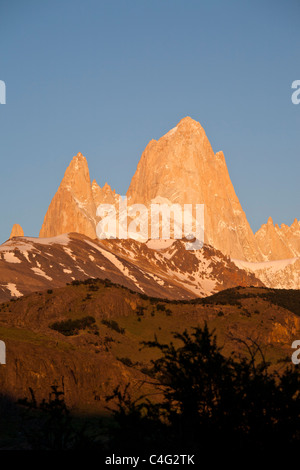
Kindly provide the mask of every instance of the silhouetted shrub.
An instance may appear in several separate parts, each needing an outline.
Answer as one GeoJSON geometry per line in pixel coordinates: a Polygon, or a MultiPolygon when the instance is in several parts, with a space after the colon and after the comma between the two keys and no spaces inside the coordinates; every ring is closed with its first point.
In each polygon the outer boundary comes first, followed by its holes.
{"type": "Polygon", "coordinates": [[[113,430],[111,442],[112,449],[118,447],[119,452],[129,452],[138,449],[141,453],[151,450],[168,452],[185,451],[196,453],[207,451],[212,452],[224,450],[271,451],[278,447],[285,450],[298,448],[300,441],[299,427],[300,387],[300,376],[297,368],[286,368],[282,375],[269,371],[269,366],[262,357],[260,362],[251,349],[250,358],[224,357],[216,342],[216,337],[205,328],[195,327],[192,333],[174,334],[174,339],[181,344],[176,347],[173,342],[169,344],[161,344],[157,341],[142,343],[147,347],[159,349],[160,357],[152,362],[151,372],[156,380],[152,382],[163,399],[154,403],[143,397],[132,399],[127,388],[122,392],[118,386],[111,397],[107,397],[108,401],[113,398],[118,400],[118,409],[113,412],[117,427],[113,430]]]}
{"type": "Polygon", "coordinates": [[[18,403],[24,407],[23,420],[24,433],[31,450],[49,450],[54,451],[92,449],[97,447],[100,448],[99,442],[96,442],[93,436],[87,434],[84,426],[79,427],[75,424],[65,403],[63,391],[59,391],[57,386],[52,386],[48,400],[43,399],[42,402],[38,404],[35,397],[34,391],[30,388],[31,400],[27,399],[19,400],[18,403]]]}

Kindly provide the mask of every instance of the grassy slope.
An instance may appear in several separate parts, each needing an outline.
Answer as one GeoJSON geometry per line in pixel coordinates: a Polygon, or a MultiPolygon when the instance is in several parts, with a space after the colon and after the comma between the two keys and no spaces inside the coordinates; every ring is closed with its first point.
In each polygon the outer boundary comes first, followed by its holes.
{"type": "Polygon", "coordinates": [[[207,321],[211,329],[215,328],[219,344],[227,355],[233,352],[245,354],[245,346],[236,339],[252,338],[260,344],[267,359],[279,370],[290,364],[292,339],[299,339],[299,320],[300,292],[258,288],[244,288],[228,289],[208,298],[182,302],[171,302],[144,296],[112,283],[98,280],[32,294],[0,305],[0,338],[7,343],[7,364],[0,366],[0,392],[9,396],[0,400],[0,412],[6,424],[0,427],[0,447],[22,446],[22,438],[19,443],[19,421],[18,410],[11,404],[15,399],[29,396],[28,389],[33,388],[38,399],[46,398],[53,383],[65,388],[66,403],[77,410],[79,420],[88,418],[90,424],[98,426],[98,415],[104,416],[104,423],[108,418],[104,397],[112,392],[116,385],[124,386],[130,381],[133,396],[153,392],[153,387],[143,382],[150,379],[141,372],[148,367],[151,359],[156,357],[156,352],[148,348],[141,348],[141,341],[153,340],[155,335],[162,342],[172,341],[172,332],[188,329],[207,321]],[[94,316],[98,331],[86,329],[73,336],[65,336],[49,327],[52,323],[70,319],[75,320],[87,316],[94,316]],[[103,319],[116,321],[125,331],[123,335],[102,323],[103,319]]]}
{"type": "Polygon", "coordinates": [[[239,288],[227,290],[205,299],[189,301],[165,301],[144,296],[117,285],[98,280],[72,285],[46,292],[40,292],[0,305],[0,338],[7,343],[7,365],[0,368],[0,382],[3,391],[25,396],[30,385],[40,390],[41,396],[53,382],[62,383],[62,377],[66,385],[66,395],[71,405],[81,408],[104,409],[103,396],[111,391],[118,383],[124,384],[129,381],[137,386],[144,379],[139,370],[149,366],[149,362],[155,355],[155,351],[141,347],[141,342],[153,340],[155,334],[160,342],[169,342],[172,338],[172,332],[182,331],[207,322],[216,332],[219,344],[224,347],[225,354],[245,352],[245,347],[238,339],[249,341],[249,337],[260,344],[267,360],[280,369],[291,358],[291,342],[299,337],[299,319],[300,291],[288,291],[260,288],[239,288]],[[66,336],[48,327],[54,322],[85,317],[94,316],[99,333],[86,329],[73,336],[66,336]],[[103,319],[114,320],[125,330],[125,334],[121,334],[102,323],[103,319]],[[135,367],[127,367],[131,360],[135,367]]]}

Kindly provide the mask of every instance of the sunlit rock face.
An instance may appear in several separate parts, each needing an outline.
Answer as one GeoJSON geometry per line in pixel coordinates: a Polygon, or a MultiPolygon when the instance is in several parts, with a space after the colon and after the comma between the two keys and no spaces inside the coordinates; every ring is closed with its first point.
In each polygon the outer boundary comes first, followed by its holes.
{"type": "MultiPolygon", "coordinates": [[[[184,204],[204,204],[204,243],[212,246],[233,259],[251,262],[258,262],[298,258],[300,250],[300,224],[296,219],[290,227],[282,223],[280,228],[270,219],[254,235],[231,182],[223,152],[214,152],[202,126],[190,117],[185,117],[172,129],[158,140],[151,140],[144,151],[138,164],[127,193],[127,204],[129,208],[135,204],[142,204],[150,210],[151,204],[165,204],[169,206],[177,204],[184,210],[184,204]]],[[[49,206],[40,233],[40,237],[50,237],[71,232],[81,233],[94,239],[98,237],[99,219],[97,215],[97,207],[102,204],[110,204],[115,206],[117,237],[119,232],[119,222],[125,220],[124,229],[131,233],[129,226],[133,219],[129,214],[127,219],[119,209],[119,196],[107,183],[101,188],[94,179],[91,185],[87,159],[79,152],[71,162],[58,189],[49,206]]],[[[12,233],[16,236],[23,234],[16,225],[12,233]]],[[[151,238],[151,221],[149,217],[149,224],[146,239],[151,238]]],[[[105,238],[110,238],[110,231],[105,229],[103,233],[105,238]]],[[[176,238],[171,223],[170,238],[176,238]]]]}
{"type": "Polygon", "coordinates": [[[220,250],[225,254],[235,258],[244,259],[255,261],[261,259],[254,236],[230,179],[223,152],[214,153],[204,130],[200,124],[189,117],[180,120],[178,125],[157,141],[152,139],[143,153],[127,193],[129,203],[143,203],[148,205],[158,197],[165,198],[172,203],[185,204],[204,204],[205,242],[220,250]]]}
{"type": "Polygon", "coordinates": [[[12,230],[9,238],[12,239],[10,238],[16,237],[20,237],[24,236],[24,233],[22,227],[18,224],[14,224],[12,228],[12,230]]]}

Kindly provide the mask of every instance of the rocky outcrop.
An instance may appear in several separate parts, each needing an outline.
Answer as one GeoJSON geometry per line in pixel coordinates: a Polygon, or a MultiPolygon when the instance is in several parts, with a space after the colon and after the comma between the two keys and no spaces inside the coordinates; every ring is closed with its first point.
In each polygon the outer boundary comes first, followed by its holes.
{"type": "Polygon", "coordinates": [[[117,202],[117,198],[116,191],[111,189],[111,188],[107,182],[105,184],[102,189],[97,183],[96,180],[93,180],[92,185],[92,191],[93,197],[96,207],[97,207],[101,204],[114,204],[117,202]]]}
{"type": "Polygon", "coordinates": [[[265,260],[274,260],[294,258],[300,256],[300,223],[296,218],[289,228],[289,226],[282,223],[281,228],[276,223],[275,227],[271,216],[268,220],[267,224],[263,224],[259,230],[255,233],[255,237],[259,249],[263,255],[265,260]]]}
{"type": "Polygon", "coordinates": [[[295,256],[300,257],[300,221],[299,221],[295,218],[293,223],[289,226],[284,224],[281,225],[281,230],[280,228],[281,233],[290,249],[291,249],[295,256]]]}
{"type": "Polygon", "coordinates": [[[24,233],[22,227],[18,224],[14,224],[12,228],[12,230],[9,238],[18,237],[23,237],[24,235],[24,233]]]}

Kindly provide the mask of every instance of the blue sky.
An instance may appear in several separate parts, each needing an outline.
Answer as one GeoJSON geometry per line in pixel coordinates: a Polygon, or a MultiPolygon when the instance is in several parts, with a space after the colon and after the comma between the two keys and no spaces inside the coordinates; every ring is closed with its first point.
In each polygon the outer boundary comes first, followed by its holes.
{"type": "Polygon", "coordinates": [[[0,241],[7,240],[13,223],[21,224],[26,235],[37,236],[49,204],[72,157],[80,151],[87,157],[91,176],[102,186],[106,181],[122,195],[126,192],[143,150],[151,138],[158,139],[187,114],[201,123],[215,151],[223,150],[235,189],[254,232],[271,216],[275,222],[291,224],[295,217],[299,218],[300,106],[291,103],[292,82],[300,78],[299,60],[300,50],[300,1],[255,1],[132,0],[71,0],[0,0],[0,79],[5,81],[7,89],[6,105],[0,105],[0,156],[1,160],[0,187],[0,241]]]}

